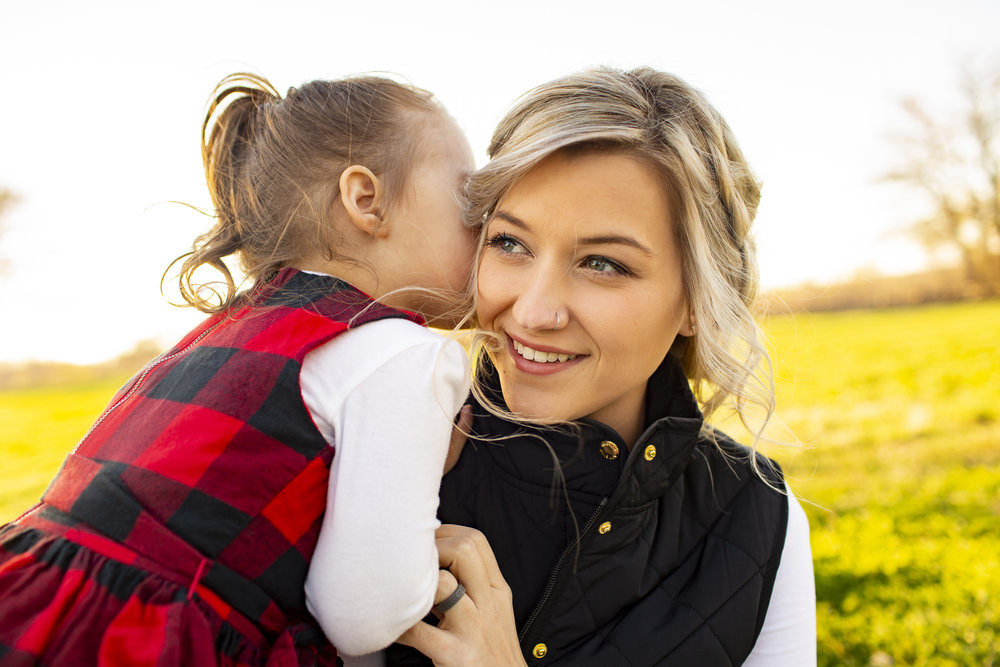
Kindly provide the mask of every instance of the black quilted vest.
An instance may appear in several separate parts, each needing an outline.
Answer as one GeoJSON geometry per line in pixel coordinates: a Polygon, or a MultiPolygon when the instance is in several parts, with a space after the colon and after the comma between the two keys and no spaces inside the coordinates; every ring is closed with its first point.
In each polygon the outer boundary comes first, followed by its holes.
{"type": "MultiPolygon", "coordinates": [[[[543,436],[552,451],[522,428],[476,411],[475,433],[493,436],[523,433],[511,440],[468,442],[457,466],[443,479],[439,515],[443,522],[474,526],[486,534],[512,592],[522,651],[529,665],[592,665],[596,667],[669,665],[707,667],[740,665],[750,653],[762,626],[784,542],[787,520],[787,498],[764,483],[752,470],[749,450],[720,433],[716,444],[700,434],[702,418],[682,371],[668,356],[650,381],[646,400],[647,428],[630,451],[613,428],[585,419],[578,434],[550,429],[532,432],[543,436]],[[559,458],[566,485],[554,480],[553,451],[559,458]]],[[[393,646],[388,664],[431,664],[393,646]]],[[[757,457],[771,484],[782,488],[782,476],[775,463],[757,457]]]]}

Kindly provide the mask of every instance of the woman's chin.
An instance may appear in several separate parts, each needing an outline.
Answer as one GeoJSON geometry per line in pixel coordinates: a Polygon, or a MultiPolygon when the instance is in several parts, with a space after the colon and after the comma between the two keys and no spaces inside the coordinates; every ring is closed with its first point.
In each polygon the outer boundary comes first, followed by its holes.
{"type": "Polygon", "coordinates": [[[531,396],[533,392],[510,389],[504,386],[504,397],[509,410],[517,417],[543,423],[559,423],[576,419],[580,415],[570,414],[565,407],[553,404],[551,392],[538,392],[537,396],[531,396]]]}

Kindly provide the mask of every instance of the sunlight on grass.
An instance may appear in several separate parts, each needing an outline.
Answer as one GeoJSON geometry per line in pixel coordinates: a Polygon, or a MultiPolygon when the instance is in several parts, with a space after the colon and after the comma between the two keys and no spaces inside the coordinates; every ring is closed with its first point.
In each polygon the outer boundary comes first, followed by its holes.
{"type": "Polygon", "coordinates": [[[10,521],[36,502],[68,453],[72,450],[127,377],[116,380],[65,387],[0,392],[0,453],[3,463],[0,473],[0,522],[10,521]]]}
{"type": "MultiPolygon", "coordinates": [[[[886,665],[985,665],[994,663],[1000,650],[1000,608],[988,601],[1000,599],[1000,345],[1000,301],[881,311],[791,315],[769,318],[762,323],[770,338],[777,378],[777,425],[768,431],[770,439],[797,445],[764,447],[781,462],[810,519],[817,585],[820,665],[870,665],[874,655],[886,665]]],[[[748,438],[729,418],[722,427],[748,438]]]]}
{"type": "MultiPolygon", "coordinates": [[[[778,411],[768,438],[795,446],[766,445],[766,452],[778,459],[809,514],[817,582],[819,665],[994,665],[1000,650],[1000,453],[1000,301],[880,311],[778,316],[763,320],[775,361],[778,411]]],[[[94,385],[0,393],[0,521],[9,521],[35,502],[62,461],[125,379],[94,385]]],[[[720,426],[746,443],[751,439],[732,419],[720,420],[720,426]]]]}

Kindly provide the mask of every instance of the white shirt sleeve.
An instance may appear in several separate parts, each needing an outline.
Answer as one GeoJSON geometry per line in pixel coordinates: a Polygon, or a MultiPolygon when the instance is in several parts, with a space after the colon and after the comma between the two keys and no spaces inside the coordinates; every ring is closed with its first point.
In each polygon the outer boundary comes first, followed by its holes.
{"type": "Polygon", "coordinates": [[[751,653],[744,663],[744,667],[814,667],[817,663],[816,605],[814,576],[807,517],[800,504],[786,485],[789,507],[788,521],[785,541],[770,600],[761,632],[751,653]]]}
{"type": "Polygon", "coordinates": [[[331,467],[326,513],[305,584],[306,605],[340,654],[357,656],[382,649],[429,612],[436,589],[439,567],[434,534],[440,524],[436,516],[440,483],[455,416],[467,397],[469,386],[468,358],[461,345],[404,319],[388,319],[369,323],[348,331],[306,355],[300,377],[303,399],[322,435],[337,448],[331,467]]]}

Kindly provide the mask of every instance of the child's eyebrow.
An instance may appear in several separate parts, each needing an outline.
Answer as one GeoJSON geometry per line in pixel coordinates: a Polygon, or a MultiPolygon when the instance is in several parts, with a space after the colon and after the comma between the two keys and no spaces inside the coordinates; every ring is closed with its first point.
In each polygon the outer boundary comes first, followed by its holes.
{"type": "MultiPolygon", "coordinates": [[[[646,254],[651,256],[654,254],[652,250],[632,237],[623,235],[605,235],[578,239],[578,245],[582,246],[595,245],[617,244],[623,245],[637,249],[646,254]]],[[[530,225],[516,216],[505,211],[496,210],[493,217],[502,219],[512,225],[526,231],[531,231],[530,225]]]]}

